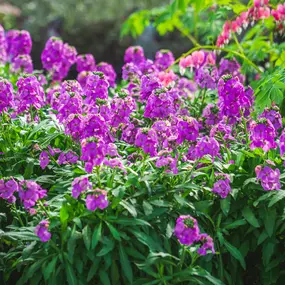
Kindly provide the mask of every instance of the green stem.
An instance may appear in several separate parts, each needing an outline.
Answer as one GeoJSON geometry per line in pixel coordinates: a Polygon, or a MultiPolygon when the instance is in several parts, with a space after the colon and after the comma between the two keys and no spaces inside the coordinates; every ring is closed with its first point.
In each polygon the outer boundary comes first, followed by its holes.
{"type": "Polygon", "coordinates": [[[206,88],[205,88],[202,93],[202,99],[200,109],[200,114],[202,114],[203,108],[204,103],[206,95],[206,90],[207,92],[206,88]]]}
{"type": "Polygon", "coordinates": [[[182,253],[179,263],[178,267],[181,272],[183,265],[185,258],[186,252],[186,248],[187,247],[183,246],[182,253]]]}
{"type": "Polygon", "coordinates": [[[24,224],[20,216],[16,207],[14,203],[13,202],[12,207],[14,210],[17,216],[19,222],[22,227],[24,227],[24,224]]]}
{"type": "Polygon", "coordinates": [[[218,50],[230,53],[241,58],[245,61],[251,66],[255,69],[256,69],[258,73],[262,73],[262,72],[257,65],[256,65],[244,55],[238,52],[230,50],[230,49],[218,47],[216,46],[204,45],[206,46],[198,46],[191,49],[187,52],[185,53],[177,59],[176,59],[174,63],[165,70],[168,71],[183,58],[191,54],[195,51],[203,49],[208,50],[218,50]]]}
{"type": "Polygon", "coordinates": [[[100,176],[100,166],[98,166],[96,168],[96,172],[99,186],[100,190],[102,188],[100,176]]]}
{"type": "Polygon", "coordinates": [[[233,37],[235,41],[235,42],[237,45],[239,49],[241,54],[244,55],[244,51],[242,47],[237,38],[235,33],[233,33],[233,37]]]}
{"type": "Polygon", "coordinates": [[[194,46],[200,46],[200,45],[196,39],[190,34],[188,34],[185,30],[181,28],[177,25],[174,25],[177,30],[178,30],[193,43],[194,46]]]}

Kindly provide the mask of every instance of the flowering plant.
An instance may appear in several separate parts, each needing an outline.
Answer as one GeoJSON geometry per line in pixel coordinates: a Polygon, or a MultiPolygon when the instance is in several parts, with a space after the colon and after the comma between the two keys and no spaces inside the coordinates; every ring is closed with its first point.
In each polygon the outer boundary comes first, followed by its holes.
{"type": "MultiPolygon", "coordinates": [[[[92,55],[77,55],[75,48],[56,38],[49,39],[42,53],[43,72],[30,74],[32,66],[23,65],[15,69],[14,59],[20,56],[29,57],[32,42],[27,31],[5,31],[1,28],[0,37],[3,50],[0,85],[1,130],[0,135],[0,201],[3,212],[0,217],[1,258],[0,267],[5,282],[13,282],[17,278],[17,284],[59,284],[190,284],[284,284],[284,278],[284,196],[284,134],[282,118],[277,103],[262,110],[256,109],[254,91],[246,79],[237,60],[221,59],[208,48],[195,50],[176,60],[171,52],[166,50],[158,51],[154,61],[146,58],[143,49],[137,45],[126,50],[121,81],[117,80],[115,71],[109,63],[97,63],[92,55]],[[70,68],[76,62],[78,73],[78,80],[64,80],[70,68]]],[[[266,4],[254,2],[254,13],[266,4]]]]}

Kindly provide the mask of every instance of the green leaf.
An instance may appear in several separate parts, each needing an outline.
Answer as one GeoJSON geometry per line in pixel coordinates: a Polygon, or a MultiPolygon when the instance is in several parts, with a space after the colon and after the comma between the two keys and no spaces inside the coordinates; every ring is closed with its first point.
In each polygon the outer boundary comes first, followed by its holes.
{"type": "Polygon", "coordinates": [[[28,245],[28,246],[24,248],[22,255],[23,259],[25,259],[30,256],[34,249],[37,243],[37,241],[34,241],[29,244],[31,245],[28,245]]]}
{"type": "Polygon", "coordinates": [[[243,219],[241,220],[234,221],[233,223],[232,223],[225,226],[224,225],[224,229],[233,229],[243,225],[247,224],[245,220],[243,219]]]}
{"type": "Polygon", "coordinates": [[[101,258],[96,258],[93,263],[88,273],[87,280],[87,282],[90,282],[95,275],[99,267],[101,260],[101,258]]]}
{"type": "Polygon", "coordinates": [[[104,242],[103,248],[102,248],[96,256],[103,256],[107,254],[114,249],[115,245],[115,242],[112,240],[105,237],[104,242]]]}
{"type": "Polygon", "coordinates": [[[115,227],[110,224],[111,223],[106,222],[107,225],[114,238],[119,241],[121,241],[120,234],[116,229],[117,228],[113,228],[115,227]]]}
{"type": "Polygon", "coordinates": [[[229,212],[230,208],[231,200],[230,200],[231,198],[229,194],[225,199],[221,199],[220,202],[221,208],[225,216],[227,216],[229,212]]]}
{"type": "Polygon", "coordinates": [[[77,279],[74,271],[72,267],[68,261],[65,262],[65,267],[67,280],[69,285],[77,285],[78,283],[77,284],[77,279]]]}
{"type": "Polygon", "coordinates": [[[98,243],[101,238],[102,224],[101,222],[96,228],[93,233],[92,238],[92,243],[91,248],[93,251],[96,247],[98,243]]]}
{"type": "Polygon", "coordinates": [[[143,203],[143,208],[145,215],[151,215],[153,211],[153,208],[151,204],[144,200],[143,203]]]}
{"type": "Polygon", "coordinates": [[[269,237],[272,237],[274,230],[276,218],[276,209],[270,209],[266,210],[264,222],[265,228],[267,233],[269,237]]]}
{"type": "Polygon", "coordinates": [[[91,230],[89,226],[87,225],[83,228],[82,232],[83,236],[83,240],[85,244],[86,249],[89,250],[91,245],[91,230]]]}
{"type": "Polygon", "coordinates": [[[259,223],[251,209],[248,207],[246,207],[242,209],[242,213],[244,217],[248,222],[249,223],[253,226],[257,228],[260,226],[259,223]]]}
{"type": "Polygon", "coordinates": [[[271,207],[275,204],[281,200],[285,198],[285,190],[278,190],[280,191],[276,191],[274,195],[271,199],[269,203],[269,207],[271,207]]]}
{"type": "Polygon", "coordinates": [[[122,244],[120,242],[119,249],[120,262],[121,264],[122,270],[128,281],[132,284],[133,282],[133,273],[132,269],[131,264],[126,253],[122,244]]]}
{"type": "Polygon", "coordinates": [[[274,243],[269,241],[270,242],[265,243],[265,244],[262,249],[262,258],[264,266],[267,266],[269,263],[274,252],[275,246],[275,244],[274,243]]]}
{"type": "Polygon", "coordinates": [[[100,270],[99,272],[100,282],[101,280],[102,284],[107,285],[111,285],[111,283],[107,273],[105,272],[107,271],[100,270]]]}
{"type": "Polygon", "coordinates": [[[235,247],[225,240],[224,239],[224,244],[227,249],[229,252],[234,258],[238,260],[243,268],[244,269],[246,269],[246,266],[245,261],[240,251],[235,247]]]}
{"type": "Polygon", "coordinates": [[[135,226],[139,225],[144,226],[151,226],[148,222],[141,219],[134,218],[114,217],[115,218],[111,217],[113,218],[108,220],[113,222],[111,223],[116,223],[121,225],[130,226],[135,226]]]}
{"type": "Polygon", "coordinates": [[[44,280],[48,280],[49,279],[51,274],[55,271],[56,264],[58,259],[58,256],[55,256],[48,264],[43,270],[44,280]]]}
{"type": "Polygon", "coordinates": [[[129,212],[132,216],[137,217],[137,212],[134,206],[133,205],[126,201],[121,201],[120,204],[121,205],[129,212]]]}
{"type": "Polygon", "coordinates": [[[67,208],[66,204],[63,204],[60,210],[60,220],[62,224],[65,224],[69,217],[68,209],[67,208]]]}
{"type": "Polygon", "coordinates": [[[195,267],[191,269],[190,268],[191,275],[202,277],[206,279],[212,283],[212,284],[217,285],[223,285],[225,284],[221,281],[212,276],[209,272],[202,268],[198,266],[195,267]]]}

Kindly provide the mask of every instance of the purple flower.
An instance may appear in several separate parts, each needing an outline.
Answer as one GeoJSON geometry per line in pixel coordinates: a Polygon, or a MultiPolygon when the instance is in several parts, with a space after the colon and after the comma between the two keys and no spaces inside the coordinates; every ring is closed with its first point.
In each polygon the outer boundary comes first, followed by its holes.
{"type": "Polygon", "coordinates": [[[229,120],[230,123],[235,123],[241,116],[241,111],[245,116],[249,116],[250,111],[253,104],[253,91],[250,87],[246,89],[236,76],[234,79],[230,76],[223,76],[218,83],[218,93],[219,97],[218,106],[220,110],[220,117],[226,116],[229,120]]]}
{"type": "Polygon", "coordinates": [[[77,62],[76,60],[77,66],[77,70],[78,72],[87,71],[95,71],[96,67],[95,59],[94,58],[92,54],[84,54],[82,55],[78,55],[77,58],[77,62]]]}
{"type": "Polygon", "coordinates": [[[18,192],[18,183],[13,179],[11,179],[5,182],[3,179],[0,179],[0,198],[4,199],[8,201],[8,203],[14,203],[16,200],[17,199],[13,196],[14,192],[18,192]]]}
{"type": "Polygon", "coordinates": [[[43,88],[35,76],[31,75],[28,76],[20,77],[16,84],[18,88],[18,104],[17,109],[18,107],[18,113],[21,113],[27,110],[31,107],[33,107],[37,109],[39,109],[43,106],[44,102],[44,92],[43,88]]]}
{"type": "Polygon", "coordinates": [[[117,168],[121,169],[124,173],[127,173],[123,164],[121,160],[117,158],[113,158],[115,159],[108,159],[110,160],[105,159],[103,163],[105,163],[103,164],[112,168],[117,168]]]}
{"type": "Polygon", "coordinates": [[[214,104],[208,104],[204,109],[202,114],[202,118],[205,123],[205,126],[211,126],[215,125],[219,122],[219,118],[218,114],[219,110],[214,104]]]}
{"type": "Polygon", "coordinates": [[[276,131],[270,120],[263,118],[264,119],[260,119],[256,122],[252,122],[251,126],[250,127],[250,137],[251,141],[250,148],[253,149],[257,148],[261,148],[266,152],[270,150],[271,148],[275,148],[278,146],[277,145],[274,139],[277,135],[276,131]]]}
{"type": "Polygon", "coordinates": [[[30,54],[32,47],[32,40],[30,35],[28,31],[22,30],[24,31],[15,30],[12,30],[8,31],[6,36],[8,45],[7,49],[7,53],[13,58],[18,57],[16,56],[21,55],[30,54]]]}
{"type": "Polygon", "coordinates": [[[82,140],[81,144],[82,150],[82,154],[80,159],[86,162],[85,165],[85,169],[88,173],[92,173],[93,167],[96,165],[101,165],[105,157],[106,153],[106,144],[102,138],[100,137],[90,137],[90,138],[82,140]]]}
{"type": "Polygon", "coordinates": [[[42,242],[47,242],[51,237],[51,233],[48,231],[49,223],[47,220],[43,220],[36,226],[34,231],[37,236],[39,237],[42,242]]]}
{"type": "Polygon", "coordinates": [[[174,63],[175,60],[173,55],[171,51],[167,50],[161,50],[157,52],[155,57],[155,61],[154,63],[158,70],[161,71],[165,70],[174,63]]]}
{"type": "Polygon", "coordinates": [[[0,63],[5,64],[7,60],[7,53],[6,51],[7,47],[7,43],[5,33],[5,31],[1,24],[0,27],[0,63]]]}
{"type": "Polygon", "coordinates": [[[220,62],[219,73],[220,78],[221,76],[229,74],[236,78],[236,75],[239,79],[239,81],[243,83],[245,81],[245,77],[240,73],[240,65],[235,59],[231,61],[223,58],[220,62]]]}
{"type": "Polygon", "coordinates": [[[158,153],[158,158],[156,162],[156,167],[161,168],[159,167],[164,167],[166,168],[166,172],[171,172],[174,174],[178,174],[178,170],[177,165],[178,156],[177,155],[174,159],[172,156],[170,156],[168,151],[162,151],[158,153]]]}
{"type": "Polygon", "coordinates": [[[40,167],[43,169],[45,169],[49,163],[50,161],[48,153],[46,151],[42,151],[40,155],[40,167]]]}
{"type": "Polygon", "coordinates": [[[110,125],[114,127],[118,127],[121,123],[125,124],[129,122],[129,118],[131,113],[136,109],[136,104],[134,99],[130,96],[128,90],[123,90],[125,91],[116,96],[116,94],[114,97],[111,104],[112,117],[110,123],[110,125]]]}
{"type": "Polygon", "coordinates": [[[125,52],[125,54],[124,59],[125,63],[133,63],[137,65],[145,61],[146,60],[144,54],[143,48],[139,46],[130,46],[125,52]]]}
{"type": "Polygon", "coordinates": [[[86,191],[92,188],[92,184],[89,182],[88,177],[76,177],[72,183],[72,196],[76,199],[78,198],[81,193],[86,191]]]}
{"type": "Polygon", "coordinates": [[[229,179],[228,175],[222,174],[217,174],[217,177],[218,181],[214,183],[214,185],[212,191],[213,192],[217,194],[222,198],[226,198],[231,191],[230,183],[230,179],[229,179]]]}
{"type": "Polygon", "coordinates": [[[194,78],[195,81],[200,88],[205,88],[214,90],[215,89],[216,89],[218,78],[218,72],[216,67],[203,66],[196,70],[194,78]]]}
{"type": "Polygon", "coordinates": [[[61,39],[55,37],[51,37],[47,42],[41,56],[43,67],[51,73],[53,77],[53,80],[61,80],[66,77],[70,68],[76,61],[77,52],[75,48],[63,43],[61,39]]]}
{"type": "Polygon", "coordinates": [[[140,88],[141,98],[143,100],[147,100],[152,93],[155,89],[161,89],[162,87],[162,86],[158,81],[156,77],[151,75],[143,75],[141,78],[141,90],[140,88]]]}
{"type": "Polygon", "coordinates": [[[149,118],[165,118],[169,116],[170,114],[174,114],[175,113],[174,106],[174,102],[172,97],[170,93],[164,89],[160,89],[158,90],[154,90],[147,100],[146,109],[145,107],[144,117],[149,118]]]}
{"type": "Polygon", "coordinates": [[[17,57],[13,58],[12,63],[12,64],[11,68],[13,72],[34,73],[33,72],[33,65],[32,60],[30,55],[18,55],[17,57]]]}
{"type": "Polygon", "coordinates": [[[184,140],[191,141],[196,141],[197,137],[198,139],[199,131],[199,126],[198,122],[194,118],[186,116],[183,117],[178,119],[177,127],[178,133],[177,143],[179,144],[183,143],[184,140]]]}
{"type": "Polygon", "coordinates": [[[131,62],[132,63],[127,63],[123,66],[122,71],[122,78],[127,81],[127,80],[132,81],[133,81],[140,78],[142,75],[142,73],[139,67],[133,63],[131,62]]]}
{"type": "Polygon", "coordinates": [[[270,108],[266,108],[263,112],[259,117],[260,118],[265,118],[269,120],[273,125],[276,131],[278,131],[281,127],[282,129],[282,117],[280,113],[279,112],[279,108],[276,106],[274,106],[270,108]]]}
{"type": "Polygon", "coordinates": [[[151,157],[152,156],[156,156],[157,152],[158,140],[156,132],[154,129],[140,128],[142,129],[139,129],[136,135],[135,141],[135,145],[140,147],[143,149],[145,153],[149,153],[151,157]]]}
{"type": "Polygon", "coordinates": [[[193,244],[195,242],[199,241],[200,233],[200,231],[198,225],[197,220],[192,217],[189,215],[185,216],[180,216],[176,221],[176,225],[174,231],[174,233],[179,240],[181,244],[183,244],[189,246],[193,244]]]}
{"type": "Polygon", "coordinates": [[[200,255],[205,255],[207,254],[207,250],[212,250],[210,251],[214,254],[215,253],[213,240],[209,235],[205,234],[201,234],[199,238],[199,242],[201,245],[197,252],[200,255]]]}
{"type": "Polygon", "coordinates": [[[107,197],[107,192],[103,190],[99,189],[95,189],[97,190],[94,190],[94,194],[90,195],[87,195],[86,200],[86,205],[87,209],[91,211],[95,211],[98,208],[102,210],[106,208],[107,207],[109,203],[107,197]]]}
{"type": "Polygon", "coordinates": [[[211,137],[210,138],[206,136],[204,137],[202,137],[198,142],[196,146],[196,156],[199,158],[201,158],[205,155],[211,155],[214,159],[214,157],[219,155],[220,147],[219,143],[218,142],[215,138],[211,137]]]}
{"type": "Polygon", "coordinates": [[[115,83],[117,75],[112,65],[105,62],[100,62],[97,66],[96,70],[99,72],[102,72],[105,76],[105,77],[108,82],[110,86],[111,87],[115,87],[115,83]]]}
{"type": "Polygon", "coordinates": [[[41,188],[42,187],[35,182],[33,181],[24,181],[26,180],[19,182],[19,196],[24,205],[25,208],[28,209],[34,206],[39,199],[41,199],[46,196],[47,191],[41,188]]]}
{"type": "Polygon", "coordinates": [[[86,99],[86,103],[90,104],[94,104],[95,103],[97,98],[103,99],[107,99],[108,97],[108,90],[109,84],[107,80],[106,79],[104,74],[100,72],[93,72],[92,74],[87,76],[86,83],[84,90],[87,97],[86,99]]]}
{"type": "Polygon", "coordinates": [[[13,87],[11,83],[6,79],[0,77],[0,113],[7,108],[8,108],[12,107],[14,98],[13,91],[13,87]]]}
{"type": "Polygon", "coordinates": [[[268,166],[263,167],[265,168],[256,168],[257,178],[258,182],[260,179],[261,183],[261,184],[264,190],[268,191],[273,190],[278,190],[281,188],[280,179],[280,173],[279,169],[276,169],[274,170],[268,166]]]}

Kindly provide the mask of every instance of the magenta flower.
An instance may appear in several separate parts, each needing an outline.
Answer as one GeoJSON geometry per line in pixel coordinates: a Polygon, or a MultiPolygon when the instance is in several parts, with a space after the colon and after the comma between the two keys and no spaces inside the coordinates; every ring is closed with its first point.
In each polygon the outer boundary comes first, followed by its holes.
{"type": "Polygon", "coordinates": [[[199,238],[199,243],[201,243],[201,247],[197,250],[197,253],[200,255],[205,255],[207,254],[207,250],[210,250],[213,254],[215,253],[213,240],[209,235],[205,234],[201,234],[199,238]]]}
{"type": "Polygon", "coordinates": [[[42,189],[40,185],[33,181],[28,181],[24,180],[19,183],[19,195],[20,199],[23,203],[25,208],[28,209],[34,206],[39,199],[41,199],[47,195],[47,190],[42,189]]]}
{"type": "Polygon", "coordinates": [[[13,88],[12,84],[6,79],[0,77],[0,113],[8,108],[12,107],[14,99],[13,88]]]}
{"type": "Polygon", "coordinates": [[[48,153],[46,151],[42,151],[40,155],[40,167],[43,169],[45,169],[49,163],[50,161],[48,153]]]}
{"type": "Polygon", "coordinates": [[[82,55],[78,55],[77,58],[77,70],[78,72],[87,71],[95,71],[96,67],[96,63],[94,58],[92,54],[84,54],[82,55]]]}
{"type": "Polygon", "coordinates": [[[175,59],[171,51],[167,50],[161,50],[157,52],[155,56],[155,61],[154,63],[158,70],[161,71],[165,70],[174,63],[175,59]]]}
{"type": "Polygon", "coordinates": [[[37,236],[39,237],[42,242],[47,242],[51,237],[51,233],[48,231],[49,223],[47,220],[43,220],[36,226],[34,231],[37,236]]]}
{"type": "Polygon", "coordinates": [[[176,221],[176,225],[174,231],[174,233],[179,240],[181,244],[183,244],[189,246],[193,244],[195,242],[199,241],[200,233],[200,231],[198,225],[197,220],[192,217],[189,215],[185,216],[180,216],[176,221]]]}
{"type": "Polygon", "coordinates": [[[105,77],[108,82],[110,86],[111,87],[115,87],[115,84],[117,75],[112,65],[105,62],[101,62],[97,65],[96,69],[98,72],[102,72],[105,76],[105,77]]]}
{"type": "Polygon", "coordinates": [[[273,190],[278,190],[281,188],[280,179],[280,173],[279,169],[276,169],[274,170],[268,166],[266,166],[263,168],[260,167],[256,168],[257,180],[262,182],[261,183],[261,184],[264,190],[268,191],[273,190]]]}
{"type": "Polygon", "coordinates": [[[6,182],[2,179],[0,179],[0,198],[4,199],[8,201],[8,203],[14,203],[16,200],[15,196],[13,194],[16,192],[18,192],[18,183],[13,179],[6,181],[6,182]]]}
{"type": "Polygon", "coordinates": [[[212,191],[213,192],[217,194],[222,198],[226,198],[231,191],[230,182],[229,176],[224,174],[217,174],[217,177],[218,181],[214,183],[214,185],[212,191]]]}
{"type": "Polygon", "coordinates": [[[76,199],[78,198],[81,193],[86,191],[92,188],[92,184],[89,182],[88,177],[76,177],[72,183],[72,196],[76,199]]]}
{"type": "Polygon", "coordinates": [[[86,200],[86,205],[87,209],[91,211],[95,211],[98,208],[102,210],[106,208],[107,207],[109,203],[107,197],[107,192],[103,190],[97,189],[95,191],[94,189],[94,194],[90,195],[87,195],[86,200]]]}
{"type": "Polygon", "coordinates": [[[137,65],[145,61],[146,60],[144,54],[143,48],[139,46],[130,46],[125,52],[125,54],[124,59],[125,63],[133,63],[137,65]]]}

